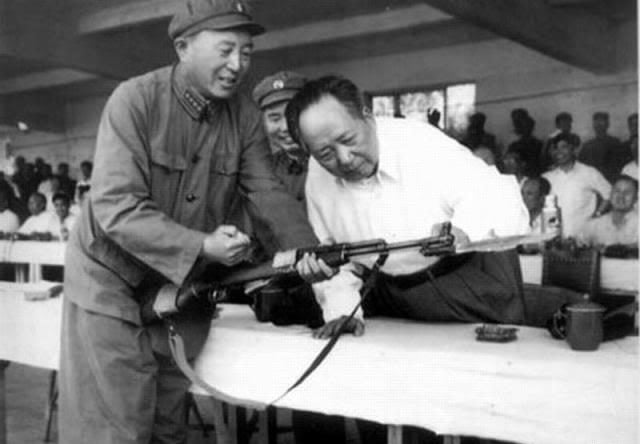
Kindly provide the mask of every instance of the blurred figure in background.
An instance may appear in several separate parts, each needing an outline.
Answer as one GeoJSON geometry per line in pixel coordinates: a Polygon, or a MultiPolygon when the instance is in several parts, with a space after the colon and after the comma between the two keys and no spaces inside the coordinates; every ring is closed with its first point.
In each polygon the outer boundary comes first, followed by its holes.
{"type": "Polygon", "coordinates": [[[52,213],[46,210],[46,198],[43,194],[36,192],[29,197],[28,203],[28,207],[30,215],[18,230],[19,233],[29,235],[36,233],[43,233],[48,231],[51,224],[51,219],[54,217],[52,213]]]}
{"type": "Polygon", "coordinates": [[[609,135],[607,132],[609,128],[609,114],[605,112],[597,112],[593,114],[592,122],[595,137],[585,143],[579,155],[580,162],[594,167],[599,170],[608,181],[612,182],[619,173],[625,164],[631,160],[631,154],[628,147],[623,146],[618,138],[609,135]]]}
{"type": "Polygon", "coordinates": [[[502,160],[501,167],[501,173],[509,175],[514,175],[519,185],[522,186],[525,181],[527,177],[524,170],[525,164],[520,155],[517,151],[508,151],[504,156],[502,160]]]}
{"type": "Polygon", "coordinates": [[[522,185],[521,192],[523,200],[529,212],[529,223],[532,233],[538,234],[542,232],[541,215],[544,204],[545,198],[549,193],[551,189],[551,186],[548,180],[543,177],[537,177],[527,178],[522,185]]]}
{"type": "Polygon", "coordinates": [[[544,145],[541,156],[541,171],[544,172],[552,168],[553,162],[549,153],[551,143],[554,137],[560,134],[572,134],[576,139],[578,146],[580,145],[581,141],[579,136],[572,132],[572,127],[573,119],[571,114],[567,112],[561,112],[555,116],[555,125],[556,129],[549,135],[544,145]]]}
{"type": "Polygon", "coordinates": [[[462,141],[462,143],[473,151],[480,146],[483,146],[490,149],[494,155],[494,159],[498,159],[499,155],[495,135],[486,132],[484,127],[486,122],[486,117],[484,113],[476,112],[469,117],[468,125],[466,134],[462,141]]]}
{"type": "Polygon", "coordinates": [[[73,197],[75,192],[76,182],[69,175],[69,164],[65,162],[59,162],[57,169],[57,177],[59,181],[60,187],[60,191],[65,193],[68,196],[73,197]]]}
{"type": "Polygon", "coordinates": [[[603,216],[588,221],[584,226],[582,238],[585,243],[599,246],[620,245],[627,245],[637,248],[638,240],[638,216],[636,204],[638,196],[638,181],[628,176],[621,175],[614,182],[610,195],[611,211],[603,216]]]}
{"type": "Polygon", "coordinates": [[[526,110],[522,109],[517,109],[512,112],[512,120],[514,131],[519,137],[516,141],[512,142],[508,147],[507,152],[517,152],[520,156],[524,164],[523,170],[526,176],[535,176],[541,174],[540,161],[542,146],[542,142],[533,136],[533,132],[535,127],[535,120],[530,116],[526,110]]]}
{"type": "Polygon", "coordinates": [[[496,158],[494,152],[489,148],[481,144],[472,151],[475,156],[483,160],[487,165],[492,166],[496,166],[496,158]]]}
{"type": "Polygon", "coordinates": [[[550,171],[542,174],[550,183],[554,194],[557,195],[559,206],[562,212],[562,232],[564,237],[578,237],[585,222],[594,217],[600,216],[608,206],[608,197],[611,190],[611,186],[598,170],[593,167],[584,164],[576,160],[577,156],[578,140],[570,134],[560,134],[553,139],[550,152],[554,163],[554,168],[550,171]]]}

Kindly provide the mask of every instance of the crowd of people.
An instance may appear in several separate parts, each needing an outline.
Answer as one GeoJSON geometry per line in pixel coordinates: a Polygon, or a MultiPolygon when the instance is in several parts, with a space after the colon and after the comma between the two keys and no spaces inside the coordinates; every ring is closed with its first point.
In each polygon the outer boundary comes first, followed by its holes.
{"type": "Polygon", "coordinates": [[[592,115],[593,136],[583,143],[581,137],[572,131],[573,118],[568,112],[560,112],[555,119],[556,128],[544,141],[534,136],[535,121],[525,109],[519,108],[512,111],[511,116],[514,131],[519,137],[503,151],[498,145],[495,136],[485,131],[486,116],[479,112],[470,116],[468,129],[462,143],[490,165],[494,165],[505,174],[514,175],[521,186],[523,199],[530,213],[530,224],[532,232],[542,231],[541,215],[546,196],[554,194],[561,212],[563,237],[584,245],[594,246],[627,245],[637,249],[638,237],[638,116],[635,112],[627,118],[628,136],[624,141],[609,134],[609,113],[597,112],[592,115]]]}
{"type": "Polygon", "coordinates": [[[77,181],[70,177],[68,163],[60,162],[54,175],[52,166],[39,157],[33,163],[27,162],[23,156],[16,156],[12,163],[13,171],[3,173],[0,179],[0,231],[2,237],[17,239],[58,240],[66,241],[73,226],[80,212],[81,204],[89,192],[92,167],[91,161],[83,161],[80,166],[81,175],[77,181]]]}

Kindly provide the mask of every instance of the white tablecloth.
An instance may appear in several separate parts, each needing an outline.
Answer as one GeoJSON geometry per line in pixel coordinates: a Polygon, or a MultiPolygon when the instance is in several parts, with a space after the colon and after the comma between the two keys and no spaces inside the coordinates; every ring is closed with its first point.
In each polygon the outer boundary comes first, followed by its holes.
{"type": "MultiPolygon", "coordinates": [[[[24,292],[19,290],[19,284],[3,283],[0,286],[0,359],[48,369],[57,369],[59,365],[61,316],[62,310],[61,297],[38,301],[26,301],[24,292]]],[[[23,284],[26,288],[30,288],[30,284],[23,284]]]]}
{"type": "MultiPolygon", "coordinates": [[[[638,440],[638,337],[602,344],[598,352],[575,352],[563,341],[552,340],[545,330],[520,327],[518,341],[505,344],[475,342],[474,326],[455,324],[433,325],[397,320],[376,319],[368,321],[364,337],[343,336],[329,357],[309,379],[279,402],[278,406],[363,418],[389,424],[422,426],[441,434],[482,436],[528,443],[617,444],[636,444],[638,440]]],[[[202,378],[218,389],[238,398],[268,403],[277,398],[302,372],[325,343],[311,338],[307,329],[302,327],[277,328],[269,324],[258,324],[247,306],[222,306],[221,317],[215,320],[208,340],[195,368],[202,378]]]]}

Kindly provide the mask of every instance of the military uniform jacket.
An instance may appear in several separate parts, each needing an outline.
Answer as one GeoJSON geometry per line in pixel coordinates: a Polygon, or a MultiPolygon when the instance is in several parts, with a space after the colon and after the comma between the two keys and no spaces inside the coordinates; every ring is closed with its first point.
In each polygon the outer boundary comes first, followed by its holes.
{"type": "Polygon", "coordinates": [[[178,66],[160,69],[119,85],[106,104],[98,131],[91,193],[67,247],[65,275],[65,297],[85,309],[140,324],[138,296],[145,287],[164,281],[182,284],[198,261],[204,237],[221,224],[230,223],[230,206],[237,193],[241,193],[261,222],[269,227],[283,248],[315,244],[317,240],[307,222],[303,207],[290,196],[273,174],[269,158],[269,151],[258,111],[248,98],[238,94],[230,99],[209,103],[187,85],[178,66]]]}

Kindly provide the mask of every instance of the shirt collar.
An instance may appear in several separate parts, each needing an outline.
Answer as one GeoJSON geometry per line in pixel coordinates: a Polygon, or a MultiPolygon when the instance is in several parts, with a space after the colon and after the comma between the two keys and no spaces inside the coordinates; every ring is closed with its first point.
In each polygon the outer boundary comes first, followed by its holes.
{"type": "Polygon", "coordinates": [[[172,76],[172,87],[179,103],[191,118],[198,121],[202,121],[206,119],[210,113],[211,102],[203,97],[202,95],[191,86],[189,86],[184,72],[180,64],[174,65],[172,76]]]}

